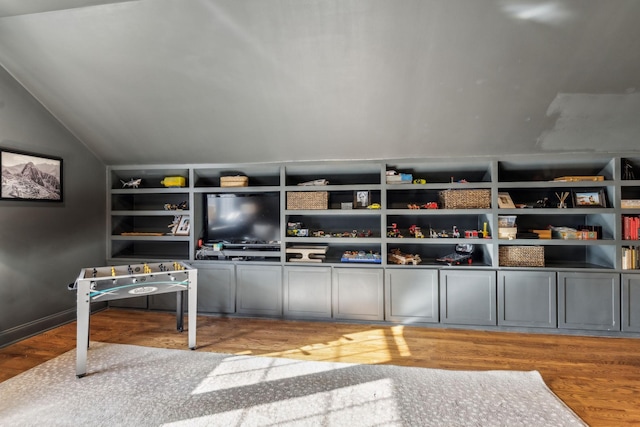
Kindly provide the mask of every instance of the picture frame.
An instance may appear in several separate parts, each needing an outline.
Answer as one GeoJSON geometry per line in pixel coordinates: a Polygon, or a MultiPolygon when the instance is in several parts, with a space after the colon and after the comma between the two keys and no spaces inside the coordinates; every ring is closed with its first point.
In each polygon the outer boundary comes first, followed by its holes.
{"type": "Polygon", "coordinates": [[[605,190],[601,188],[602,189],[586,189],[574,190],[572,191],[573,199],[573,208],[605,208],[607,207],[605,190]]]}
{"type": "Polygon", "coordinates": [[[354,191],[354,202],[353,204],[354,208],[367,208],[370,204],[370,195],[371,197],[370,191],[354,191]]]}
{"type": "Polygon", "coordinates": [[[502,209],[512,209],[516,208],[515,204],[514,203],[509,194],[510,193],[504,192],[499,192],[498,195],[498,207],[502,209]]]}
{"type": "Polygon", "coordinates": [[[32,201],[49,202],[63,202],[63,159],[59,157],[28,152],[0,147],[0,172],[2,176],[0,195],[0,200],[32,201]]]}
{"type": "Polygon", "coordinates": [[[174,234],[178,236],[188,236],[190,233],[190,228],[191,224],[189,216],[181,216],[180,220],[174,230],[174,234]]]}

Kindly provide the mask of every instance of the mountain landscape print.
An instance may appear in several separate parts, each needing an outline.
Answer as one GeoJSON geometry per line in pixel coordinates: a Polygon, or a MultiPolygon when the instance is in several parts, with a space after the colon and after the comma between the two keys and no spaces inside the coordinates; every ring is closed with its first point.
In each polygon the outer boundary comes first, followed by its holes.
{"type": "Polygon", "coordinates": [[[62,201],[62,159],[6,150],[2,149],[0,153],[0,161],[2,180],[2,184],[0,196],[1,199],[55,201],[62,201]]]}

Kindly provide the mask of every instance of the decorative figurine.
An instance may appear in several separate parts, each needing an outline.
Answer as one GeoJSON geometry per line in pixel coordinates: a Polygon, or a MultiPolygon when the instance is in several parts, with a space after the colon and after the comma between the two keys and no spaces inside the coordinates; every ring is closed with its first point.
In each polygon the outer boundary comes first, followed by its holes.
{"type": "Polygon", "coordinates": [[[421,227],[417,226],[414,223],[409,229],[409,233],[415,238],[424,238],[424,236],[421,230],[421,227]]]}
{"type": "Polygon", "coordinates": [[[387,237],[392,237],[401,238],[403,237],[400,232],[398,228],[396,223],[392,223],[392,225],[387,227],[388,229],[387,233],[387,237]]]}
{"type": "Polygon", "coordinates": [[[167,210],[186,210],[188,205],[189,204],[185,201],[182,202],[178,204],[174,204],[168,203],[164,205],[164,209],[167,210]]]}
{"type": "Polygon", "coordinates": [[[556,196],[559,200],[559,202],[557,206],[559,208],[565,208],[567,207],[566,202],[566,200],[570,193],[568,192],[563,192],[560,194],[556,192],[555,194],[556,196]]]}
{"type": "Polygon", "coordinates": [[[438,234],[437,233],[433,228],[429,227],[429,237],[432,238],[438,238],[438,234]]]}
{"type": "Polygon", "coordinates": [[[536,201],[536,207],[541,208],[547,208],[549,203],[548,198],[544,198],[536,201]]]}
{"type": "Polygon", "coordinates": [[[628,159],[624,159],[624,170],[623,179],[626,180],[633,180],[635,179],[633,169],[633,167],[631,163],[628,159]]]}
{"type": "Polygon", "coordinates": [[[131,188],[138,188],[141,184],[142,179],[140,178],[136,179],[132,179],[128,181],[121,180],[121,182],[123,186],[122,188],[130,187],[131,188]]]}

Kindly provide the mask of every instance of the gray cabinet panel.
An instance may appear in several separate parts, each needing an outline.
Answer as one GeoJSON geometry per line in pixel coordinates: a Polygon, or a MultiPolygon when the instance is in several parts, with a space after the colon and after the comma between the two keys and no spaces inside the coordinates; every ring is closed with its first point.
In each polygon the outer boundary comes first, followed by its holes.
{"type": "Polygon", "coordinates": [[[282,316],[282,268],[278,266],[248,265],[236,265],[237,291],[237,313],[244,314],[250,314],[270,316],[282,316]]]}
{"type": "Polygon", "coordinates": [[[224,313],[226,314],[235,313],[236,301],[236,288],[235,265],[231,264],[207,263],[192,263],[198,270],[198,312],[207,313],[224,313]]]}
{"type": "Polygon", "coordinates": [[[441,323],[450,324],[485,325],[496,325],[496,272],[485,270],[461,270],[440,270],[440,311],[441,323]]]}
{"type": "Polygon", "coordinates": [[[581,272],[577,273],[565,272],[559,272],[558,277],[558,328],[593,330],[606,330],[611,331],[620,330],[620,275],[615,273],[597,273],[581,272]]]}
{"type": "Polygon", "coordinates": [[[510,326],[541,327],[555,328],[557,324],[557,285],[555,272],[541,271],[498,271],[498,325],[510,326]]]}
{"type": "Polygon", "coordinates": [[[334,318],[341,319],[376,320],[383,320],[384,316],[383,296],[384,292],[383,288],[384,274],[383,269],[367,268],[338,268],[333,269],[332,294],[334,318]]]}
{"type": "Polygon", "coordinates": [[[283,311],[284,315],[292,317],[323,318],[331,318],[331,276],[332,272],[331,267],[284,267],[284,288],[283,311]]]}
{"type": "Polygon", "coordinates": [[[438,277],[438,270],[432,269],[387,269],[385,275],[385,316],[386,320],[401,322],[426,322],[435,323],[439,322],[438,277]]]}
{"type": "Polygon", "coordinates": [[[625,331],[640,332],[640,274],[622,274],[622,330],[625,331]]]}

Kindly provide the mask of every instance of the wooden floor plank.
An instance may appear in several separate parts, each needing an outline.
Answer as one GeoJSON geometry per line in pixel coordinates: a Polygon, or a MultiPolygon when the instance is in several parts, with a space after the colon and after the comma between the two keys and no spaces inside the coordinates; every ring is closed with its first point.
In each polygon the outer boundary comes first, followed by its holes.
{"type": "MultiPolygon", "coordinates": [[[[388,364],[462,370],[538,370],[548,386],[570,407],[591,426],[640,426],[640,339],[529,334],[432,328],[397,325],[348,324],[328,322],[287,321],[271,319],[226,318],[198,316],[198,351],[275,356],[298,359],[377,364],[388,364]]],[[[169,313],[115,309],[109,309],[93,315],[91,319],[91,340],[165,348],[187,349],[187,334],[175,331],[175,314],[169,313]]],[[[0,349],[0,381],[4,381],[37,365],[75,348],[76,323],[71,323],[0,349]]]]}

